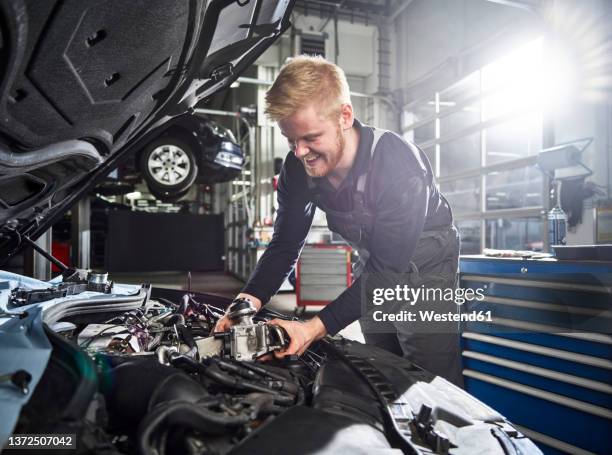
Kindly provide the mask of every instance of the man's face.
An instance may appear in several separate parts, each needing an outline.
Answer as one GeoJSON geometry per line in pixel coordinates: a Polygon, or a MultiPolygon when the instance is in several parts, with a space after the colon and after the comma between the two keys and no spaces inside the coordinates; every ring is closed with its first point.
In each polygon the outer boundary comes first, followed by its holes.
{"type": "Polygon", "coordinates": [[[342,157],[345,143],[339,120],[335,122],[332,118],[321,116],[312,105],[297,112],[291,116],[278,122],[283,135],[287,138],[291,149],[295,155],[303,164],[308,175],[315,177],[322,177],[328,175],[336,166],[342,157]]]}

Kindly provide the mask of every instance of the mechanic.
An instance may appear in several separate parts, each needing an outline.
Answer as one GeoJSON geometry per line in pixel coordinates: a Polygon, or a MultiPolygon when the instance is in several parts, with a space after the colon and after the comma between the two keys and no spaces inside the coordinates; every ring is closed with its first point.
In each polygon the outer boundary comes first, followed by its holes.
{"type": "MultiPolygon", "coordinates": [[[[462,385],[458,331],[443,333],[425,333],[404,322],[382,326],[362,313],[361,297],[364,276],[378,276],[384,281],[385,274],[406,274],[415,278],[413,285],[447,288],[456,288],[460,242],[449,205],[436,186],[430,164],[422,151],[393,132],[376,129],[360,123],[354,116],[347,79],[342,69],[321,57],[299,56],[287,61],[266,95],[266,114],[277,122],[291,149],[284,162],[278,185],[278,210],[272,239],[238,298],[248,298],[258,309],[276,293],[294,265],[304,244],[317,206],[326,213],[329,229],[339,234],[358,251],[359,261],[352,285],[311,319],[304,321],[271,320],[285,329],[292,340],[286,350],[275,353],[279,357],[303,353],[312,342],[328,334],[333,335],[359,318],[366,342],[393,352],[458,385],[462,385]]],[[[230,321],[224,316],[215,327],[217,331],[229,330],[230,321]]],[[[454,310],[445,303],[444,311],[454,310]]]]}

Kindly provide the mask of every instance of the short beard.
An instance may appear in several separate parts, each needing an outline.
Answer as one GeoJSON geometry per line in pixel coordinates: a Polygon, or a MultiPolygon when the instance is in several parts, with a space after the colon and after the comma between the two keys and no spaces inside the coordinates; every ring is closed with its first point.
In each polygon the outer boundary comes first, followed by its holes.
{"type": "Polygon", "coordinates": [[[321,155],[323,160],[325,160],[326,166],[319,171],[315,171],[304,166],[308,175],[312,177],[324,177],[328,175],[332,172],[343,157],[345,144],[345,139],[342,133],[341,127],[338,125],[336,132],[336,153],[332,154],[321,155]]]}

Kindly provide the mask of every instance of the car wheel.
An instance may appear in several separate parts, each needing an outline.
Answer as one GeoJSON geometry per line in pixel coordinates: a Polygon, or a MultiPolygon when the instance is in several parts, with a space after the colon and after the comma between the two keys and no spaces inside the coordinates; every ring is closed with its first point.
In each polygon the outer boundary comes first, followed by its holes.
{"type": "Polygon", "coordinates": [[[149,144],[143,151],[140,158],[140,170],[152,194],[168,197],[173,197],[185,192],[195,181],[198,170],[193,147],[188,143],[177,138],[165,136],[149,144]]]}

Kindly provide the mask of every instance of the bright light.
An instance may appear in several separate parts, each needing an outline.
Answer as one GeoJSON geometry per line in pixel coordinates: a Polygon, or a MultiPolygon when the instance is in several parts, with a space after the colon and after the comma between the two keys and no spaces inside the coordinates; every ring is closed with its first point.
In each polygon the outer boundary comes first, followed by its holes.
{"type": "Polygon", "coordinates": [[[483,68],[482,77],[482,87],[484,92],[505,88],[513,88],[520,87],[529,90],[534,77],[537,77],[541,67],[543,38],[540,38],[523,46],[517,50],[499,59],[483,68]]]}
{"type": "MultiPolygon", "coordinates": [[[[556,49],[552,49],[551,54],[556,54],[555,58],[565,60],[574,71],[569,70],[566,74],[573,76],[574,98],[581,101],[600,102],[609,98],[612,91],[612,35],[610,35],[610,14],[602,14],[606,8],[588,7],[592,2],[549,2],[544,9],[543,16],[551,35],[556,39],[556,49]],[[568,50],[571,54],[568,60],[568,50]]],[[[556,73],[565,70],[561,67],[556,73]]],[[[554,84],[559,83],[555,79],[554,84]]]]}
{"type": "Polygon", "coordinates": [[[552,112],[562,109],[568,109],[574,102],[600,102],[609,98],[612,91],[612,42],[609,15],[601,14],[600,9],[584,7],[583,2],[549,2],[542,12],[548,35],[527,44],[516,51],[484,67],[482,71],[482,91],[492,93],[483,103],[483,116],[487,119],[528,110],[544,112],[552,112]]]}
{"type": "Polygon", "coordinates": [[[494,92],[483,100],[483,114],[485,120],[519,112],[534,111],[548,111],[559,108],[571,98],[574,87],[575,74],[568,47],[559,44],[545,43],[542,37],[520,48],[516,51],[484,67],[482,73],[482,82],[483,92],[494,92]]]}
{"type": "Polygon", "coordinates": [[[565,104],[573,97],[576,86],[576,66],[571,57],[570,48],[559,43],[553,44],[552,42],[547,48],[543,56],[543,63],[540,82],[541,86],[541,96],[544,109],[551,109],[565,104]]]}
{"type": "Polygon", "coordinates": [[[521,110],[530,110],[537,108],[540,104],[538,99],[541,91],[540,85],[542,69],[542,38],[526,45],[514,52],[484,67],[482,71],[482,84],[483,92],[495,92],[483,100],[483,111],[484,119],[488,120],[501,116],[515,113],[521,110]]]}

